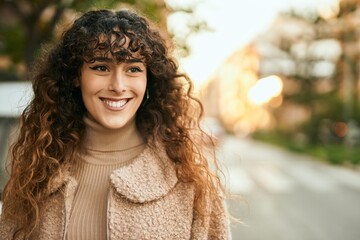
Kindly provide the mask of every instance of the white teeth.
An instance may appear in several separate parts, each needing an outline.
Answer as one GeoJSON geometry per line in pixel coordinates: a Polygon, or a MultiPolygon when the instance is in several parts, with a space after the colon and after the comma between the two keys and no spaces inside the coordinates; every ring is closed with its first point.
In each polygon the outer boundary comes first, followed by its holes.
{"type": "Polygon", "coordinates": [[[104,103],[109,106],[113,108],[120,108],[124,106],[127,102],[128,101],[124,99],[124,100],[117,101],[103,100],[104,103]]]}

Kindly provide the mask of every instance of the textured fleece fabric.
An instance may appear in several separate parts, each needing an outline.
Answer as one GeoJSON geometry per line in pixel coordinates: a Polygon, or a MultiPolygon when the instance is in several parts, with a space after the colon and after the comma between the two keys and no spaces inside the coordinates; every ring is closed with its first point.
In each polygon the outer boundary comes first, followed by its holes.
{"type": "MultiPolygon", "coordinates": [[[[178,181],[174,164],[167,156],[163,150],[146,147],[144,151],[130,164],[114,171],[111,175],[111,185],[108,202],[107,239],[113,240],[117,239],[152,240],[162,239],[171,240],[179,240],[192,239],[196,240],[215,239],[230,239],[229,223],[224,201],[220,205],[212,203],[208,197],[205,204],[209,207],[203,224],[194,211],[194,188],[191,184],[178,181]]],[[[52,193],[42,208],[40,225],[32,235],[31,239],[42,240],[57,240],[66,239],[67,224],[71,213],[72,204],[77,186],[76,180],[70,176],[64,176],[61,181],[57,181],[57,186],[53,186],[52,193]]],[[[2,219],[0,223],[0,240],[9,240],[14,230],[14,225],[2,219]]]]}

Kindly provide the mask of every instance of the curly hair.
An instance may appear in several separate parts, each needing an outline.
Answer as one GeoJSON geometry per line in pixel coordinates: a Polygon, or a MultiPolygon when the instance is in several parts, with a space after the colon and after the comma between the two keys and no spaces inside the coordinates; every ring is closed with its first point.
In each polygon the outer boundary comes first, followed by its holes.
{"type": "Polygon", "coordinates": [[[12,219],[18,223],[16,235],[28,237],[40,222],[40,207],[49,195],[49,186],[58,176],[64,174],[65,169],[71,169],[75,162],[75,155],[80,149],[85,127],[83,120],[86,109],[82,100],[81,91],[77,84],[80,77],[80,69],[85,61],[94,61],[96,55],[110,55],[119,62],[140,56],[147,69],[147,88],[150,97],[138,110],[136,117],[137,127],[147,141],[160,141],[170,159],[176,163],[179,181],[194,183],[196,191],[195,208],[200,217],[206,213],[205,195],[219,194],[221,189],[219,177],[211,171],[207,160],[208,152],[201,142],[206,137],[211,138],[201,130],[199,123],[203,110],[200,101],[192,95],[192,83],[187,75],[178,72],[178,67],[175,61],[170,55],[165,41],[146,19],[128,10],[115,11],[99,10],[85,13],[64,33],[58,43],[38,59],[37,63],[34,67],[32,77],[34,97],[21,116],[21,128],[19,138],[12,148],[11,175],[3,194],[3,216],[8,219],[12,219]],[[125,38],[129,40],[125,46],[125,38]]]}

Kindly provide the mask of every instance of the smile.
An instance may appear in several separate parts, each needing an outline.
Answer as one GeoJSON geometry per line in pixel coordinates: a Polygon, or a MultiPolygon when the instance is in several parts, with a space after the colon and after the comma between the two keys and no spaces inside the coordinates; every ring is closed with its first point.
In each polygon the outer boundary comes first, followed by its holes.
{"type": "Polygon", "coordinates": [[[126,105],[126,103],[131,99],[123,99],[114,101],[114,100],[105,99],[101,99],[105,105],[111,108],[112,109],[120,109],[126,105]]]}

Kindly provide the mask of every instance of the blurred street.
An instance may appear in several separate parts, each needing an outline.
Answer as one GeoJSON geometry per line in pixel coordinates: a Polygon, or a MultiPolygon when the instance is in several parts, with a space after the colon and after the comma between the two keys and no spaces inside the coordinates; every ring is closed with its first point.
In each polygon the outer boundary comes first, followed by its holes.
{"type": "Polygon", "coordinates": [[[228,204],[232,215],[241,220],[244,224],[232,223],[232,229],[233,239],[266,240],[356,240],[360,239],[360,171],[330,165],[311,159],[307,156],[290,153],[282,149],[248,139],[226,136],[219,151],[218,156],[225,170],[227,177],[227,186],[233,194],[240,196],[240,200],[229,200],[228,204]]]}

